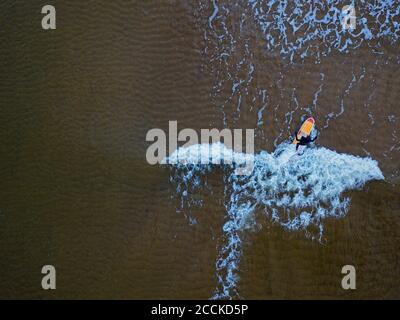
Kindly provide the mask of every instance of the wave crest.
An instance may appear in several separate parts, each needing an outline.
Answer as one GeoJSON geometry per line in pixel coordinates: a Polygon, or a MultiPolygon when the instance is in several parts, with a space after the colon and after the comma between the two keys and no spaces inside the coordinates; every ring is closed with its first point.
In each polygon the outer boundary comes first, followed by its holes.
{"type": "Polygon", "coordinates": [[[220,143],[210,144],[199,144],[184,148],[178,148],[170,158],[164,159],[164,163],[173,162],[174,169],[171,178],[177,185],[176,191],[183,204],[194,205],[201,205],[198,200],[189,198],[194,191],[203,187],[201,177],[209,173],[228,156],[234,155],[237,161],[224,166],[226,222],[223,227],[225,244],[220,249],[216,262],[218,285],[213,298],[229,298],[239,295],[236,289],[240,259],[242,252],[242,232],[255,226],[256,208],[260,209],[264,216],[271,222],[279,225],[289,231],[303,229],[307,237],[321,239],[323,232],[323,221],[329,217],[342,217],[347,213],[351,199],[343,195],[346,190],[361,189],[369,180],[382,180],[384,177],[375,160],[346,154],[341,154],[323,147],[308,148],[302,156],[297,156],[294,145],[282,142],[272,154],[264,151],[254,155],[233,152],[220,143]],[[254,157],[254,169],[250,175],[237,175],[233,169],[250,157],[254,157]],[[216,162],[208,164],[200,162],[201,157],[210,159],[210,151],[216,162]],[[175,162],[169,161],[174,158],[175,162]]]}

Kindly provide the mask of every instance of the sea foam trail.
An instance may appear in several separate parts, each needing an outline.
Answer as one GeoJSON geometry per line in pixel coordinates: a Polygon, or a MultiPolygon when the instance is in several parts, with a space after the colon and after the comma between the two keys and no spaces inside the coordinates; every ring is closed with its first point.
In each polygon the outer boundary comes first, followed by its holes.
{"type": "MultiPolygon", "coordinates": [[[[254,13],[255,19],[258,23],[267,43],[267,50],[279,50],[282,55],[289,56],[293,59],[294,55],[300,55],[302,59],[307,56],[316,55],[319,61],[320,55],[324,56],[334,51],[345,52],[357,48],[364,42],[368,43],[383,38],[392,43],[398,42],[400,34],[400,4],[398,0],[359,0],[355,1],[333,0],[316,0],[312,1],[296,0],[247,0],[254,13]],[[341,10],[347,5],[352,5],[355,10],[355,29],[343,29],[343,22],[346,18],[341,10]]],[[[375,45],[380,46],[380,42],[375,45]]]]}
{"type": "Polygon", "coordinates": [[[321,239],[323,232],[323,221],[329,217],[341,217],[347,213],[351,200],[343,195],[346,190],[361,189],[369,180],[382,180],[384,177],[376,161],[370,158],[363,158],[347,154],[341,154],[323,147],[308,148],[302,156],[297,156],[294,145],[282,142],[272,154],[264,151],[254,155],[233,152],[220,143],[210,144],[199,144],[184,148],[179,148],[168,158],[164,159],[164,163],[172,162],[174,169],[171,178],[177,185],[177,192],[183,202],[191,202],[190,194],[202,188],[200,177],[209,173],[217,166],[222,165],[225,159],[234,156],[235,161],[224,165],[223,176],[225,184],[225,201],[226,219],[223,228],[225,242],[219,252],[216,262],[218,285],[213,298],[231,298],[239,295],[236,288],[239,277],[239,265],[243,247],[242,233],[246,230],[252,230],[256,225],[256,215],[261,213],[265,218],[289,231],[303,229],[307,237],[321,239]],[[235,175],[235,167],[244,163],[250,156],[254,161],[254,166],[250,175],[235,175]],[[211,154],[215,164],[202,164],[201,159],[210,159],[211,154]]]}

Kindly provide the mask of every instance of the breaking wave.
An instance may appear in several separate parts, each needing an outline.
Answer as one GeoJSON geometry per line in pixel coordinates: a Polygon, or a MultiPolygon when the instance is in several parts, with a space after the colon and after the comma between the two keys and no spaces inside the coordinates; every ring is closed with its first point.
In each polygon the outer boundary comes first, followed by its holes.
{"type": "Polygon", "coordinates": [[[176,185],[176,192],[183,204],[194,205],[203,205],[195,199],[191,199],[191,195],[203,189],[202,176],[210,174],[216,167],[223,167],[223,176],[225,187],[225,222],[223,227],[224,243],[220,249],[216,262],[218,285],[213,298],[230,298],[239,296],[236,287],[239,277],[239,265],[243,249],[243,232],[251,230],[258,226],[255,218],[261,215],[268,222],[278,225],[287,230],[303,230],[306,236],[314,239],[321,240],[325,218],[338,218],[346,214],[350,205],[350,198],[343,193],[348,190],[361,189],[369,180],[382,180],[384,177],[376,161],[368,157],[364,158],[347,154],[341,154],[323,147],[308,148],[302,156],[297,156],[294,145],[285,142],[279,145],[273,153],[263,151],[254,155],[234,152],[220,143],[195,145],[185,148],[179,148],[168,158],[164,159],[164,164],[171,163],[172,170],[171,179],[176,185]],[[250,159],[254,162],[253,170],[247,175],[237,175],[235,169],[250,159]],[[206,164],[203,159],[212,159],[212,163],[206,164]]]}

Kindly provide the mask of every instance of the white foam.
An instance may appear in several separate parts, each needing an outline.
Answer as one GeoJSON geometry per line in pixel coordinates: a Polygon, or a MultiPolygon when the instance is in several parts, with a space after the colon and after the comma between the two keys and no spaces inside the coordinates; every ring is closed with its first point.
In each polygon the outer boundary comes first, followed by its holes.
{"type": "Polygon", "coordinates": [[[255,161],[254,160],[254,155],[238,152],[226,147],[223,143],[219,142],[209,144],[196,144],[186,147],[182,147],[175,150],[171,156],[165,158],[160,162],[163,164],[179,164],[186,165],[190,164],[194,165],[201,164],[217,164],[236,165],[255,161]]]}
{"type": "Polygon", "coordinates": [[[178,149],[165,163],[172,158],[178,159],[172,179],[178,184],[177,191],[184,202],[192,203],[188,191],[202,187],[199,177],[208,173],[214,168],[216,164],[201,164],[202,154],[206,159],[211,153],[222,165],[224,158],[233,156],[241,164],[250,157],[254,157],[254,169],[250,176],[235,175],[236,162],[226,166],[224,172],[226,221],[223,227],[226,241],[219,253],[216,263],[217,276],[219,284],[213,298],[227,298],[237,295],[236,286],[239,277],[238,273],[242,247],[241,233],[254,227],[256,223],[255,217],[261,213],[270,221],[289,231],[304,230],[306,235],[311,238],[322,239],[324,219],[328,217],[341,217],[347,213],[351,200],[343,196],[344,191],[362,188],[369,180],[382,180],[384,177],[376,161],[368,157],[364,158],[347,154],[341,154],[323,147],[306,149],[302,156],[297,156],[294,145],[283,143],[272,153],[263,151],[253,156],[234,152],[220,143],[210,144],[203,144],[178,149]],[[316,234],[312,229],[318,230],[316,234]]]}
{"type": "Polygon", "coordinates": [[[283,55],[291,57],[298,55],[303,58],[314,54],[319,60],[319,55],[326,55],[334,51],[347,52],[351,49],[356,49],[364,42],[368,42],[374,39],[386,38],[394,44],[399,38],[400,24],[398,20],[400,16],[400,5],[398,0],[381,0],[370,3],[364,0],[356,4],[356,22],[357,26],[355,30],[344,30],[342,26],[343,15],[342,8],[350,3],[348,1],[336,0],[317,0],[306,3],[302,0],[248,0],[249,5],[252,9],[255,17],[265,38],[268,50],[278,50],[283,55]],[[304,34],[296,32],[300,29],[305,30],[304,34]],[[321,19],[316,18],[323,14],[321,19]],[[366,21],[370,21],[369,26],[366,21]]]}

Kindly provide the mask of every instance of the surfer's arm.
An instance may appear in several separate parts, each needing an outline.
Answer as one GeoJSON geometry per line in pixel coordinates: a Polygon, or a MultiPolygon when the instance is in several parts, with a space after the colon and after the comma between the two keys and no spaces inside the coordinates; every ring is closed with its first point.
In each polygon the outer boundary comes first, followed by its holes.
{"type": "Polygon", "coordinates": [[[314,138],[310,139],[310,142],[314,142],[318,137],[318,136],[317,134],[314,138]]]}

